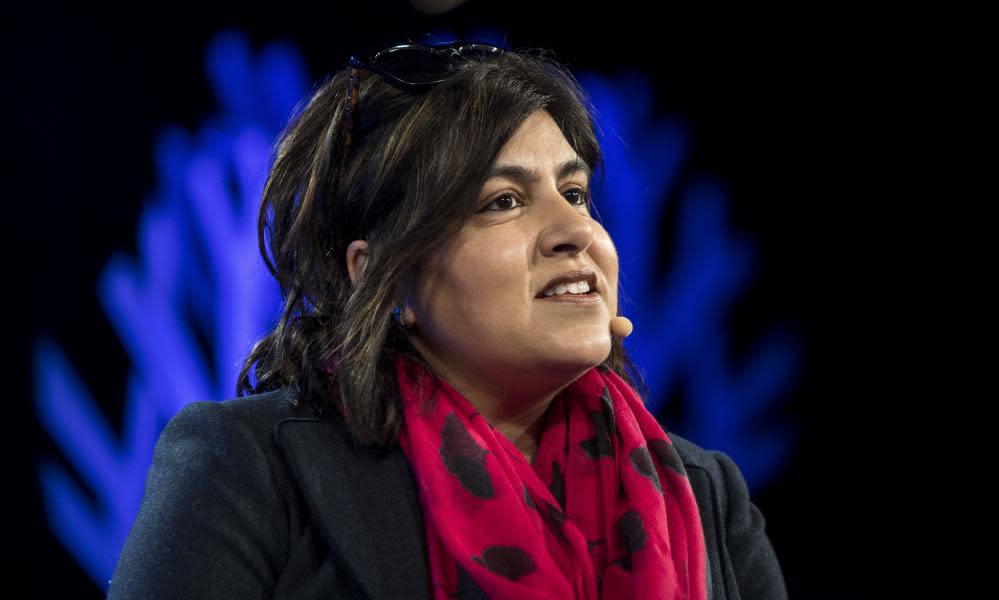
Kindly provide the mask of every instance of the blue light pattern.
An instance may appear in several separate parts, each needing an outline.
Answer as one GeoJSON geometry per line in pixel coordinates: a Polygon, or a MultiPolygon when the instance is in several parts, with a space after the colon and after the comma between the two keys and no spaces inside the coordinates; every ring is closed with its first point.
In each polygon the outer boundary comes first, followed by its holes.
{"type": "Polygon", "coordinates": [[[750,350],[741,364],[731,365],[724,319],[728,309],[750,282],[755,261],[753,248],[747,240],[729,230],[725,217],[727,198],[723,185],[714,177],[700,174],[681,187],[680,178],[688,143],[688,132],[676,118],[655,115],[650,84],[641,73],[626,73],[613,82],[592,74],[579,78],[595,106],[605,158],[606,191],[596,204],[601,219],[615,241],[622,269],[622,312],[634,322],[635,331],[625,344],[636,363],[640,366],[651,391],[648,406],[653,413],[660,413],[671,391],[682,385],[687,395],[683,421],[666,425],[703,446],[725,452],[734,457],[751,487],[761,487],[772,479],[786,462],[797,431],[788,420],[762,418],[793,382],[797,367],[797,341],[786,331],[769,332],[750,350]],[[649,249],[661,248],[664,234],[672,239],[674,260],[663,279],[657,277],[657,255],[649,249]],[[679,221],[675,230],[662,231],[663,215],[669,198],[677,198],[679,221]]]}
{"type": "Polygon", "coordinates": [[[155,150],[158,187],[145,204],[138,230],[138,259],[118,254],[110,259],[97,284],[100,300],[132,364],[120,436],[105,417],[56,343],[44,339],[36,345],[36,407],[40,421],[96,498],[93,503],[60,463],[48,459],[39,465],[40,484],[52,530],[94,581],[105,587],[139,507],[155,442],[165,422],[188,402],[232,397],[242,360],[273,323],[280,309],[279,288],[262,264],[257,247],[256,219],[272,138],[308,88],[304,62],[290,44],[271,44],[256,58],[241,34],[228,32],[218,36],[207,51],[206,71],[221,106],[219,114],[204,121],[195,136],[172,126],[159,135],[155,150]]]}

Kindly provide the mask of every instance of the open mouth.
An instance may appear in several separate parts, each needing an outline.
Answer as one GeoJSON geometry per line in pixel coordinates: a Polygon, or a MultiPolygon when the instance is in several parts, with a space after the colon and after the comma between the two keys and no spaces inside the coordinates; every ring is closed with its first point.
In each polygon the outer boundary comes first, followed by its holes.
{"type": "Polygon", "coordinates": [[[555,278],[546,285],[545,289],[536,296],[537,299],[568,299],[576,298],[580,299],[597,297],[599,293],[596,287],[596,275],[591,271],[577,271],[563,274],[555,278]]]}

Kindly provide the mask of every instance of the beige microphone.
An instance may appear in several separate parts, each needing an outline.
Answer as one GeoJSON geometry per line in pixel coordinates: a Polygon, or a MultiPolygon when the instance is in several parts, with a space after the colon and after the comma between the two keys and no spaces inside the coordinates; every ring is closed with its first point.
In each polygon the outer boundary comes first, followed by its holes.
{"type": "Polygon", "coordinates": [[[610,320],[610,331],[613,336],[621,338],[626,338],[633,332],[633,325],[631,321],[625,317],[621,316],[616,316],[610,320]]]}

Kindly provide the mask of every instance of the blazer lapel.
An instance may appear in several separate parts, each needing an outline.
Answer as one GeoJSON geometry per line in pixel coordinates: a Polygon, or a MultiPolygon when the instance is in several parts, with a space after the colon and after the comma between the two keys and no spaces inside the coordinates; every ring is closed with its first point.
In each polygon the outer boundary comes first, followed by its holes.
{"type": "Polygon", "coordinates": [[[326,538],[347,569],[372,599],[426,597],[429,585],[423,537],[422,514],[413,476],[406,458],[397,444],[384,455],[377,455],[352,443],[341,416],[337,414],[330,418],[292,418],[279,421],[274,428],[274,436],[326,538]]]}

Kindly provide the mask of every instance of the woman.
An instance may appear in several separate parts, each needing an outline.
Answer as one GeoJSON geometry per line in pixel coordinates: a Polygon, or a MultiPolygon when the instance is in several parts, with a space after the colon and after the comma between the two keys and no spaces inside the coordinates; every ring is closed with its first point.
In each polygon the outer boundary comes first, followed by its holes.
{"type": "Polygon", "coordinates": [[[254,349],[244,366],[234,401],[191,403],[172,420],[159,440],[143,505],[111,580],[110,597],[355,598],[785,598],[779,565],[739,472],[730,459],[663,432],[633,387],[641,385],[621,343],[631,326],[617,311],[618,262],[613,242],[591,212],[590,178],[600,168],[600,151],[583,94],[569,72],[545,56],[460,43],[389,48],[325,80],[282,134],[263,195],[259,226],[261,250],[287,301],[279,324],[254,349]]]}

